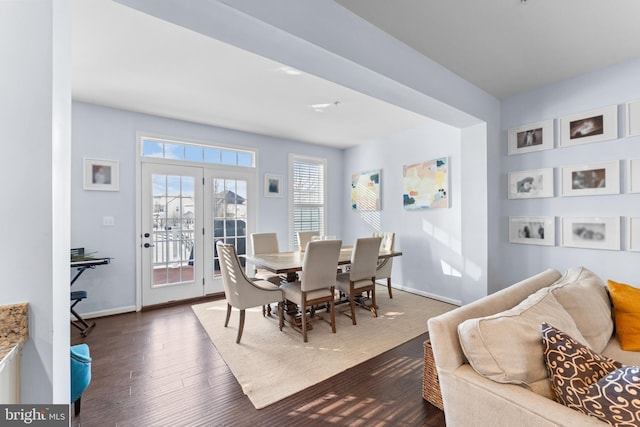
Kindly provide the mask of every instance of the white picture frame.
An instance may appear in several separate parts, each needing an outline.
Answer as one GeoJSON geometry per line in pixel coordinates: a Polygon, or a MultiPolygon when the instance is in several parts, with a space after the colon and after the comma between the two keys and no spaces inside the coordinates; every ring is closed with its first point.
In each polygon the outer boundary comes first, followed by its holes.
{"type": "Polygon", "coordinates": [[[554,149],[554,137],[553,120],[545,120],[545,121],[519,126],[508,130],[508,156],[550,149],[554,149]]]}
{"type": "Polygon", "coordinates": [[[566,247],[612,250],[620,250],[621,239],[620,238],[620,216],[615,217],[563,217],[562,222],[561,245],[566,247]]]}
{"type": "Polygon", "coordinates": [[[282,190],[283,183],[283,179],[282,175],[271,174],[269,173],[265,173],[264,178],[264,193],[265,197],[282,197],[283,193],[283,188],[282,190]]]}
{"type": "Polygon", "coordinates": [[[530,216],[509,216],[509,243],[555,246],[555,217],[551,216],[532,217],[530,216]]]}
{"type": "Polygon", "coordinates": [[[633,100],[635,101],[630,101],[625,104],[626,118],[626,136],[636,136],[640,135],[640,100],[633,100]]]}
{"type": "Polygon", "coordinates": [[[566,116],[559,119],[559,147],[566,147],[615,139],[618,137],[617,105],[613,105],[602,108],[566,116]]]}
{"type": "Polygon", "coordinates": [[[631,251],[640,252],[640,217],[630,217],[628,224],[628,250],[631,251]]]}
{"type": "Polygon", "coordinates": [[[629,193],[640,193],[640,159],[630,159],[628,164],[629,176],[628,189],[629,193]]]}
{"type": "Polygon", "coordinates": [[[83,190],[102,191],[119,191],[119,160],[111,160],[91,158],[83,158],[83,190]]]}
{"type": "Polygon", "coordinates": [[[531,170],[510,172],[508,176],[508,199],[542,198],[554,196],[554,175],[553,168],[545,168],[531,170]]]}
{"type": "Polygon", "coordinates": [[[597,195],[620,194],[620,175],[619,160],[611,161],[567,166],[562,168],[562,196],[586,196],[597,195]]]}

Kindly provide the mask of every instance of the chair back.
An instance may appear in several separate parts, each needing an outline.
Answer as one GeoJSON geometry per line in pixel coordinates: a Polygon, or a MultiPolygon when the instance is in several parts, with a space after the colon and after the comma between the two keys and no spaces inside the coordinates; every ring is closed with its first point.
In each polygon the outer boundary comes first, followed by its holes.
{"type": "Polygon", "coordinates": [[[368,237],[356,239],[351,256],[351,265],[349,275],[351,281],[355,281],[369,279],[376,276],[376,272],[378,257],[381,245],[382,237],[368,237]]]}
{"type": "Polygon", "coordinates": [[[319,236],[319,231],[298,231],[297,234],[299,249],[303,253],[306,249],[307,244],[311,241],[314,236],[319,236]]]}
{"type": "Polygon", "coordinates": [[[252,233],[250,236],[251,240],[252,252],[253,255],[259,254],[272,253],[276,253],[280,252],[279,247],[277,233],[271,232],[267,232],[265,233],[252,233]]]}
{"type": "Polygon", "coordinates": [[[239,261],[235,247],[231,244],[226,244],[219,240],[216,245],[224,288],[225,296],[230,305],[237,308],[243,308],[247,305],[247,301],[244,301],[243,290],[251,285],[246,282],[250,282],[245,273],[239,261]]]}
{"type": "MultiPolygon", "coordinates": [[[[393,251],[395,248],[395,232],[374,232],[373,235],[375,237],[382,237],[380,249],[383,250],[393,251]]],[[[393,257],[389,257],[378,261],[376,276],[378,278],[386,278],[391,276],[392,265],[393,261],[393,257]]]]}
{"type": "Polygon", "coordinates": [[[319,240],[317,241],[310,241],[307,246],[303,261],[301,288],[302,291],[308,291],[335,286],[337,273],[337,269],[342,240],[319,240]]]}

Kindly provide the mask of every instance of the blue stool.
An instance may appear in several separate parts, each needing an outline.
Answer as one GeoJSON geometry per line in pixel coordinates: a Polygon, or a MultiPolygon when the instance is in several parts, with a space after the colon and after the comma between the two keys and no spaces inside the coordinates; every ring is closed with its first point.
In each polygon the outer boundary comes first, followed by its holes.
{"type": "Polygon", "coordinates": [[[80,413],[81,405],[81,396],[88,386],[91,380],[91,359],[88,344],[78,344],[80,345],[71,346],[70,350],[71,362],[70,360],[71,384],[71,395],[70,402],[74,403],[74,413],[76,417],[80,413]]]}
{"type": "Polygon", "coordinates": [[[74,309],[77,304],[88,296],[87,291],[71,291],[70,299],[73,303],[70,308],[71,313],[74,315],[77,320],[83,327],[72,321],[71,324],[77,328],[81,331],[81,335],[86,337],[93,327],[97,324],[94,322],[91,324],[87,323],[74,309]]]}

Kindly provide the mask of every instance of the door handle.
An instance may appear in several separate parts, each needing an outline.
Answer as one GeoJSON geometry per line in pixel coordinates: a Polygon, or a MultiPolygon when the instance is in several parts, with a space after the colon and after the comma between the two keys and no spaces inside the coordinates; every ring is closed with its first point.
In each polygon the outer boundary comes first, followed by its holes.
{"type": "Polygon", "coordinates": [[[143,245],[145,248],[154,247],[155,245],[148,243],[144,243],[144,245],[143,245]]]}

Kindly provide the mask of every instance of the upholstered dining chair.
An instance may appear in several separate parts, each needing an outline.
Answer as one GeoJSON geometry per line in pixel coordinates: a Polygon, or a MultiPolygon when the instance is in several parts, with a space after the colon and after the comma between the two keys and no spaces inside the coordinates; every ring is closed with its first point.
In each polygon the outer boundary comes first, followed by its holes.
{"type": "Polygon", "coordinates": [[[349,296],[352,324],[356,326],[355,301],[355,296],[365,292],[371,293],[371,306],[369,307],[374,317],[377,317],[377,310],[375,288],[376,271],[378,256],[382,239],[381,237],[356,238],[351,257],[350,270],[337,276],[336,281],[336,286],[339,291],[349,296]]]}
{"type": "Polygon", "coordinates": [[[304,256],[302,266],[302,276],[300,280],[283,284],[281,288],[284,293],[285,299],[295,303],[299,306],[302,315],[301,326],[304,342],[308,342],[307,333],[307,319],[306,312],[307,308],[320,304],[329,304],[331,332],[336,334],[334,299],[337,267],[342,240],[319,240],[308,242],[304,256]]]}
{"type": "MultiPolygon", "coordinates": [[[[393,257],[388,257],[377,261],[376,280],[382,279],[386,279],[387,283],[389,298],[393,298],[391,283],[391,276],[393,257]]],[[[384,250],[393,251],[395,242],[395,232],[374,232],[372,237],[381,237],[382,239],[380,249],[384,250]]]]}
{"type": "Polygon", "coordinates": [[[92,360],[90,354],[89,346],[86,343],[75,345],[70,347],[70,373],[71,377],[70,382],[70,400],[74,405],[74,415],[76,416],[80,413],[81,407],[81,396],[91,382],[91,370],[92,360]]]}
{"type": "Polygon", "coordinates": [[[257,280],[253,281],[247,277],[240,263],[234,246],[220,241],[216,244],[218,253],[224,288],[225,295],[227,302],[227,312],[224,326],[227,327],[229,322],[232,309],[234,307],[240,310],[240,320],[236,343],[240,343],[245,321],[245,310],[248,308],[262,306],[273,303],[278,303],[279,328],[282,330],[283,324],[283,291],[277,286],[270,282],[263,280],[257,280]]]}
{"type": "Polygon", "coordinates": [[[300,251],[303,252],[306,250],[307,243],[311,241],[314,236],[318,236],[320,235],[319,231],[298,231],[297,234],[298,242],[300,251]]]}
{"type": "MultiPolygon", "coordinates": [[[[265,232],[263,233],[253,233],[250,235],[251,241],[252,253],[253,255],[269,253],[279,253],[279,246],[277,233],[271,232],[265,232]]],[[[256,268],[255,273],[255,278],[257,279],[269,281],[279,286],[283,278],[279,275],[265,269],[256,268]]]]}

